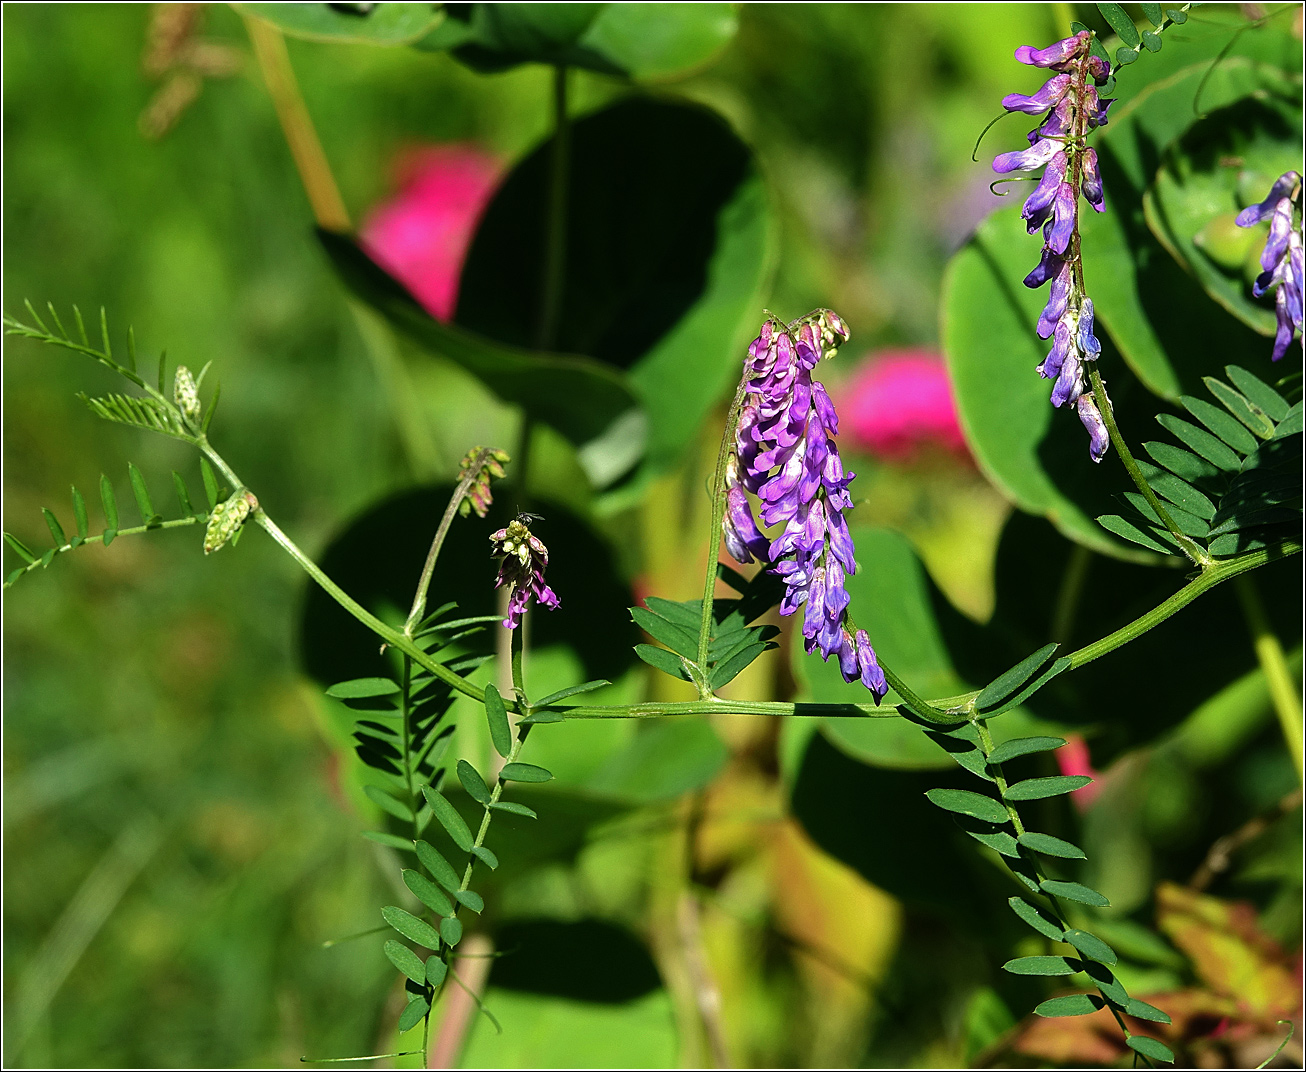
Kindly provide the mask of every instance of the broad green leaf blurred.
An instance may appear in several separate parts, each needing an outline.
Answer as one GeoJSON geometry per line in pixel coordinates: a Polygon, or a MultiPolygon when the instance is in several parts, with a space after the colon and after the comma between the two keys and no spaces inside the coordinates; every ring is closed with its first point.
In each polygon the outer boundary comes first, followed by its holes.
{"type": "Polygon", "coordinates": [[[445,19],[441,4],[421,3],[238,3],[231,5],[242,13],[268,22],[287,35],[318,42],[387,45],[411,44],[428,33],[445,19]]]}
{"type": "MultiPolygon", "coordinates": [[[[761,320],[762,293],[771,260],[773,225],[765,191],[749,149],[720,117],[699,106],[633,97],[576,121],[571,128],[565,277],[556,346],[625,371],[647,418],[646,458],[640,476],[662,471],[679,460],[707,413],[738,376],[745,344],[761,320]]],[[[460,326],[515,348],[535,345],[545,265],[545,210],[553,144],[545,143],[519,163],[507,177],[483,216],[464,266],[455,320],[460,326]]],[[[583,449],[580,458],[612,480],[626,470],[583,449]]]]}
{"type": "MultiPolygon", "coordinates": [[[[1145,217],[1154,235],[1186,270],[1193,274],[1216,302],[1262,335],[1274,335],[1275,319],[1271,300],[1253,298],[1243,263],[1230,270],[1215,262],[1203,247],[1199,237],[1216,217],[1236,215],[1246,204],[1261,200],[1281,173],[1302,168],[1301,133],[1301,108],[1269,100],[1249,99],[1219,111],[1192,126],[1171,148],[1144,197],[1145,217]]],[[[1260,227],[1255,252],[1263,245],[1265,227],[1260,227]]]]}

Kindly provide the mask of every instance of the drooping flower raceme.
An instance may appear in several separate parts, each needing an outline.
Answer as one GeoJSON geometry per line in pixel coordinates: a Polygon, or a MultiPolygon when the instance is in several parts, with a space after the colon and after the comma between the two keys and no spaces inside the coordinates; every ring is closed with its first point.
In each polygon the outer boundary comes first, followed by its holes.
{"type": "Polygon", "coordinates": [[[830,310],[819,310],[787,326],[769,318],[749,349],[744,371],[745,396],[736,427],[734,452],[727,468],[727,495],[723,529],[728,551],[742,564],[758,559],[785,581],[786,589],[779,612],[788,616],[805,606],[802,629],[805,651],[836,657],[845,681],[861,680],[879,702],[889,689],[866,632],[855,627],[847,613],[850,600],[844,579],[856,570],[853,545],[843,513],[853,505],[848,488],[856,474],[844,472],[834,437],[838,431],[838,415],[822,383],[812,380],[812,370],[823,356],[831,356],[849,334],[843,320],[830,310]],[[785,525],[775,540],[768,540],[759,530],[746,491],[758,495],[763,526],[785,525]]]}
{"type": "Polygon", "coordinates": [[[490,536],[493,546],[493,555],[501,560],[495,587],[511,586],[507,616],[502,624],[509,629],[517,628],[530,604],[535,601],[551,610],[559,606],[560,600],[544,581],[544,572],[548,564],[548,551],[544,544],[529,531],[524,519],[520,517],[490,536]]]}
{"type": "Polygon", "coordinates": [[[1270,230],[1260,261],[1263,270],[1253,285],[1253,293],[1259,298],[1276,287],[1275,301],[1277,325],[1272,360],[1277,361],[1284,356],[1294,336],[1303,326],[1303,244],[1301,232],[1302,192],[1302,176],[1294,170],[1279,176],[1264,201],[1243,210],[1235,221],[1240,227],[1251,227],[1269,218],[1270,230]]]}
{"type": "Polygon", "coordinates": [[[1054,340],[1050,352],[1037,369],[1041,376],[1054,381],[1050,399],[1055,407],[1073,403],[1090,437],[1090,456],[1096,463],[1104,456],[1109,440],[1097,401],[1088,385],[1085,363],[1097,359],[1101,348],[1094,334],[1093,302],[1085,294],[1078,231],[1079,195],[1097,211],[1104,211],[1104,193],[1095,150],[1084,143],[1088,132],[1105,124],[1112,100],[1099,98],[1098,89],[1111,74],[1108,61],[1089,52],[1093,34],[1084,30],[1043,50],[1024,45],[1014,53],[1018,61],[1057,72],[1033,95],[1009,94],[1002,102],[1007,111],[1047,116],[1028,136],[1029,148],[998,155],[992,168],[1001,174],[1045,168],[1040,180],[1021,210],[1030,235],[1042,229],[1044,245],[1039,263],[1023,282],[1033,290],[1050,283],[1049,299],[1035,328],[1041,338],[1054,340]]]}

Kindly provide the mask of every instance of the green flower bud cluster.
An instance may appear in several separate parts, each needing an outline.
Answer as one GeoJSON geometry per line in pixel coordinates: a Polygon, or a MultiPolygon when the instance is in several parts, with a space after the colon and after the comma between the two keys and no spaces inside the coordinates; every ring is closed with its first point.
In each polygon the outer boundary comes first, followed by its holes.
{"type": "Polygon", "coordinates": [[[194,378],[189,369],[184,366],[178,366],[175,376],[174,385],[174,401],[187,420],[193,424],[199,423],[202,411],[198,391],[194,378]]]}
{"type": "Polygon", "coordinates": [[[225,501],[216,505],[210,515],[206,529],[204,543],[204,551],[206,555],[221,548],[231,539],[244,523],[252,511],[258,508],[258,499],[246,489],[240,488],[225,501]]]}
{"type": "Polygon", "coordinates": [[[492,501],[490,482],[492,478],[501,478],[505,475],[504,464],[510,461],[510,456],[506,451],[490,448],[474,447],[465,455],[460,464],[459,481],[465,480],[474,473],[474,482],[458,506],[460,515],[466,517],[474,509],[479,517],[484,518],[492,501]]]}

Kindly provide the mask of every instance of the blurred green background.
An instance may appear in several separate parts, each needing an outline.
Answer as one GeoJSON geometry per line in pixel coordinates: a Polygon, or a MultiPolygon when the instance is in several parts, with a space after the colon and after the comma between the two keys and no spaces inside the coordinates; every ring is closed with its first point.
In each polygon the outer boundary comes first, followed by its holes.
{"type": "MultiPolygon", "coordinates": [[[[254,1066],[391,1049],[399,991],[377,935],[323,949],[322,942],[371,928],[394,895],[390,862],[358,834],[367,824],[331,712],[301,671],[297,637],[306,580],[261,533],[209,559],[189,528],[73,553],[5,593],[4,986],[9,1065],[254,1066]]],[[[517,418],[453,365],[429,360],[413,372],[436,463],[424,472],[405,450],[390,394],[311,230],[311,215],[238,15],[209,5],[201,33],[231,60],[160,140],[143,136],[138,121],[159,86],[141,70],[151,8],[145,5],[4,6],[4,309],[16,314],[24,300],[107,309],[116,340],[132,324],[139,348],[197,368],[212,359],[224,387],[216,441],[284,529],[315,555],[368,505],[427,481],[453,478],[461,453],[476,442],[511,444],[517,418]]],[[[705,69],[657,90],[717,108],[758,154],[780,226],[770,307],[789,317],[826,304],[850,322],[854,339],[826,380],[837,386],[876,348],[938,346],[938,295],[945,261],[995,201],[985,154],[973,164],[970,149],[1004,93],[1035,87],[1038,75],[1012,63],[1013,47],[1059,38],[1073,15],[1067,5],[743,5],[735,38],[705,69]]],[[[862,766],[805,727],[716,726],[714,802],[726,818],[707,828],[698,879],[714,899],[701,920],[738,1064],[945,1065],[970,1060],[1034,1004],[1037,989],[995,972],[1007,934],[897,890],[883,891],[814,846],[785,814],[798,767],[862,797],[846,823],[859,838],[873,799],[889,810],[939,776],[862,766]]],[[[345,201],[355,221],[392,192],[395,153],[413,143],[473,142],[512,164],[549,131],[549,71],[537,66],[478,76],[442,53],[290,41],[289,52],[345,201]]],[[[1163,746],[1126,753],[1124,772],[1084,821],[1090,854],[1129,910],[1143,909],[1153,881],[1185,878],[1213,840],[1291,791],[1296,778],[1254,672],[1235,717],[1193,716],[1163,746]]],[[[200,486],[184,448],[95,420],[74,395],[107,388],[108,374],[65,353],[7,339],[4,367],[5,529],[43,544],[42,505],[67,516],[67,485],[93,489],[109,473],[126,501],[126,462],[136,462],[161,497],[173,467],[200,486]]],[[[993,561],[1007,506],[970,465],[942,455],[907,464],[856,458],[864,518],[904,533],[953,604],[980,621],[993,610],[993,561]]],[[[506,1035],[476,1022],[465,1064],[674,1064],[688,1053],[683,1014],[656,980],[624,1005],[540,992],[505,969],[491,994],[506,1035]]],[[[612,920],[657,953],[672,801],[662,800],[504,886],[498,928],[521,919],[612,920]]],[[[649,520],[687,503],[717,434],[711,422],[679,473],[655,487],[645,508],[596,519],[620,573],[641,592],[692,598],[697,570],[649,520]]],[[[1253,896],[1275,938],[1299,949],[1300,871],[1290,822],[1221,894],[1253,896]]],[[[561,781],[584,779],[636,731],[623,725],[544,742],[561,781]]],[[[565,448],[541,452],[539,482],[586,515],[590,499],[565,448]]],[[[625,92],[613,78],[575,72],[572,109],[584,113],[625,92]]],[[[1183,960],[1166,947],[1137,957],[1159,991],[1192,979],[1183,960]]],[[[754,683],[793,690],[777,662],[754,683]]],[[[577,671],[539,657],[538,681],[577,671]]],[[[619,683],[631,695],[643,686],[638,671],[619,683]]],[[[900,871],[916,865],[905,842],[900,871]]]]}

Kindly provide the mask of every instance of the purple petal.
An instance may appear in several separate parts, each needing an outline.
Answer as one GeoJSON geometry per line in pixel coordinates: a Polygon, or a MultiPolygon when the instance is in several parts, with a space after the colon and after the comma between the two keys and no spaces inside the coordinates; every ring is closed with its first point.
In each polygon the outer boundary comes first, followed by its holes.
{"type": "Polygon", "coordinates": [[[1101,461],[1109,446],[1109,436],[1102,417],[1097,407],[1092,393],[1085,393],[1080,396],[1076,403],[1079,417],[1090,437],[1090,458],[1096,463],[1101,461]]]}
{"type": "Polygon", "coordinates": [[[1065,263],[1064,258],[1044,246],[1038,265],[1024,278],[1024,285],[1031,289],[1038,289],[1062,271],[1065,263]]]}
{"type": "Polygon", "coordinates": [[[1036,330],[1040,337],[1046,339],[1053,335],[1057,323],[1065,313],[1071,291],[1072,277],[1072,263],[1066,259],[1061,270],[1053,281],[1050,290],[1049,301],[1040,315],[1036,330]]]}
{"type": "Polygon", "coordinates": [[[877,706],[888,691],[887,679],[879,665],[867,634],[864,630],[858,630],[855,639],[858,661],[861,668],[861,682],[874,695],[877,706]]]}
{"type": "Polygon", "coordinates": [[[1047,111],[1060,101],[1070,86],[1071,76],[1067,74],[1058,74],[1045,83],[1034,95],[1010,94],[1003,98],[1002,105],[1009,112],[1021,112],[1033,115],[1041,114],[1047,111]]]}
{"type": "Polygon", "coordinates": [[[1058,152],[1050,160],[1039,183],[1024,203],[1021,214],[1026,220],[1028,232],[1032,235],[1045,220],[1064,178],[1067,166],[1067,158],[1065,152],[1058,152]]]}
{"type": "Polygon", "coordinates": [[[1076,191],[1070,183],[1064,182],[1058,187],[1053,206],[1053,221],[1047,236],[1047,246],[1058,254],[1064,254],[1067,248],[1076,223],[1076,191]]]}
{"type": "Polygon", "coordinates": [[[1301,181],[1301,176],[1294,170],[1285,173],[1276,180],[1265,200],[1256,205],[1250,206],[1241,211],[1236,219],[1237,226],[1248,227],[1260,222],[1270,215],[1283,198],[1290,197],[1293,191],[1301,181]]]}
{"type": "Polygon", "coordinates": [[[1015,58],[1021,63],[1039,67],[1050,68],[1067,61],[1081,54],[1088,46],[1091,36],[1088,31],[1081,31],[1073,36],[1056,42],[1052,45],[1038,51],[1031,46],[1021,46],[1014,51],[1015,58]]]}
{"type": "Polygon", "coordinates": [[[1068,402],[1075,402],[1081,395],[1084,388],[1081,363],[1079,353],[1073,347],[1067,352],[1052,390],[1050,401],[1057,408],[1068,402]]]}
{"type": "Polygon", "coordinates": [[[1101,346],[1094,334],[1094,307],[1091,299],[1085,298],[1079,321],[1077,337],[1077,345],[1085,360],[1092,360],[1097,358],[1101,351],[1101,346]]]}
{"type": "Polygon", "coordinates": [[[1083,158],[1081,189],[1086,199],[1096,211],[1100,212],[1104,211],[1104,195],[1103,186],[1098,166],[1098,159],[1095,149],[1090,147],[1085,152],[1083,158]]]}
{"type": "Polygon", "coordinates": [[[1026,150],[1002,154],[995,158],[992,167],[995,172],[1004,174],[1013,171],[1032,170],[1047,163],[1056,152],[1060,151],[1060,143],[1043,138],[1026,150]]]}

